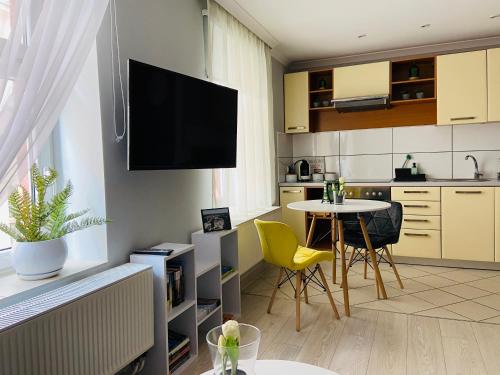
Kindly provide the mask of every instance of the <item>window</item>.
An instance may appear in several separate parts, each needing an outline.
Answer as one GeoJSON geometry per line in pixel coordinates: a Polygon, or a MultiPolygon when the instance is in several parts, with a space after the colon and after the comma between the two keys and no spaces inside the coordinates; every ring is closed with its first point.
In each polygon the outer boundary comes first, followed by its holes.
{"type": "Polygon", "coordinates": [[[0,0],[0,38],[7,39],[10,33],[11,29],[11,20],[10,5],[10,1],[8,0],[0,0]]]}

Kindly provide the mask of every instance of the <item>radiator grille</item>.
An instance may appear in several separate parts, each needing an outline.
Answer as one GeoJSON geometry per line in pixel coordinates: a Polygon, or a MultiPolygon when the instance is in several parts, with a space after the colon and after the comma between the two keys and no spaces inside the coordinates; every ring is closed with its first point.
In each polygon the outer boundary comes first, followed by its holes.
{"type": "Polygon", "coordinates": [[[91,375],[112,374],[153,346],[153,299],[152,272],[147,266],[136,264],[127,264],[103,272],[85,279],[0,310],[0,374],[18,375],[58,375],[87,374],[91,375]]]}

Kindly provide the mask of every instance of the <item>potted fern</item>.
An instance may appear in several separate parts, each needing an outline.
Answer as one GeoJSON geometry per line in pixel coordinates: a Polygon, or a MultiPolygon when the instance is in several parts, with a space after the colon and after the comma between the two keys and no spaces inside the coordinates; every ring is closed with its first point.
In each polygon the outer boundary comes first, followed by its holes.
{"type": "Polygon", "coordinates": [[[73,187],[69,181],[63,189],[57,193],[47,202],[46,197],[47,189],[56,182],[57,172],[53,169],[49,169],[47,173],[43,174],[36,164],[31,167],[31,178],[33,186],[33,197],[22,185],[8,197],[10,213],[13,222],[9,224],[0,223],[0,230],[16,240],[12,250],[12,264],[19,277],[26,280],[37,280],[46,278],[59,274],[67,258],[67,248],[63,236],[92,226],[105,224],[108,220],[97,217],[85,217],[89,210],[84,210],[69,214],[65,213],[69,199],[73,191],[73,187]]]}

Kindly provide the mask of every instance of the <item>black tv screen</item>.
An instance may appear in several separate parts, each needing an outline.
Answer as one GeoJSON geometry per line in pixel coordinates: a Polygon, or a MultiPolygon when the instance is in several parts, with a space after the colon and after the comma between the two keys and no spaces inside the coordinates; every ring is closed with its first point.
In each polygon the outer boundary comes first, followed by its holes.
{"type": "Polygon", "coordinates": [[[128,170],[205,169],[203,168],[230,168],[236,166],[237,106],[237,90],[232,89],[130,59],[128,65],[128,170]]]}

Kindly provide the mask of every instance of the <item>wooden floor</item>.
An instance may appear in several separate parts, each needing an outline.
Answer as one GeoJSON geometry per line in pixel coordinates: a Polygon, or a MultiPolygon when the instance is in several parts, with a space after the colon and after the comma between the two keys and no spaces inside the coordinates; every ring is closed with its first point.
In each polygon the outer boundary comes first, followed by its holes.
{"type": "MultiPolygon", "coordinates": [[[[342,375],[358,374],[403,375],[431,375],[486,374],[495,375],[500,374],[500,325],[445,319],[365,309],[353,307],[350,319],[342,315],[340,322],[333,319],[331,309],[327,304],[321,303],[302,304],[302,330],[298,334],[295,330],[294,301],[287,299],[276,299],[272,314],[265,313],[269,298],[264,296],[244,294],[242,298],[243,313],[240,321],[252,324],[261,329],[262,337],[259,354],[259,359],[283,359],[304,362],[333,370],[342,375]]],[[[211,365],[206,344],[200,339],[200,352],[197,361],[188,369],[187,374],[199,374],[209,369],[211,365]]]]}

